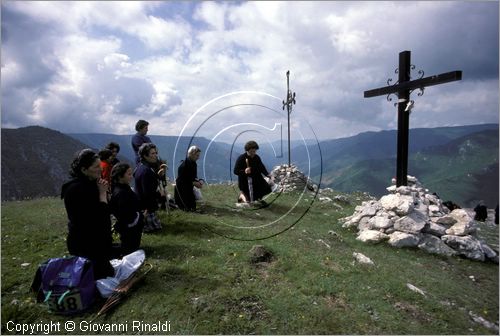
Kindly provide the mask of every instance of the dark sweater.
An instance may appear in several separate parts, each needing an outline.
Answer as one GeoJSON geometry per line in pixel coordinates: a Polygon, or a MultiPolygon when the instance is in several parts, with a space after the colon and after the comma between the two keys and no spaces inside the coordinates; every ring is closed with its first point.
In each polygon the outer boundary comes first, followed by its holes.
{"type": "Polygon", "coordinates": [[[193,182],[198,180],[197,177],[197,165],[196,161],[186,158],[180,165],[178,169],[178,175],[176,179],[176,184],[175,191],[174,195],[176,204],[183,210],[196,210],[196,202],[195,197],[193,191],[193,182]]]}
{"type": "Polygon", "coordinates": [[[136,216],[142,216],[139,199],[128,184],[116,184],[113,188],[110,204],[111,213],[116,217],[117,221],[115,227],[118,232],[124,232],[130,225],[136,221],[139,223],[141,219],[136,216]]]}
{"type": "Polygon", "coordinates": [[[234,170],[234,174],[238,175],[238,185],[240,190],[244,192],[247,198],[249,198],[249,192],[248,177],[252,177],[252,181],[253,189],[254,200],[260,199],[271,192],[271,189],[267,182],[264,179],[262,175],[268,176],[269,174],[266,168],[257,154],[252,158],[245,153],[238,157],[235,163],[234,170]],[[246,163],[246,159],[248,159],[251,170],[251,174],[249,175],[245,174],[245,170],[247,167],[246,163]]]}
{"type": "Polygon", "coordinates": [[[158,205],[156,193],[157,191],[159,181],[157,175],[151,166],[147,163],[141,162],[137,167],[134,173],[135,185],[135,191],[139,198],[140,204],[141,209],[146,210],[151,213],[158,210],[158,205]]]}
{"type": "Polygon", "coordinates": [[[109,260],[112,256],[112,239],[110,213],[108,204],[100,201],[99,196],[99,190],[96,181],[91,181],[85,178],[78,178],[65,183],[62,187],[61,197],[63,198],[68,218],[68,233],[67,244],[69,252],[73,255],[85,257],[92,259],[105,259],[109,260]]]}
{"type": "Polygon", "coordinates": [[[140,164],[140,158],[138,152],[139,149],[142,144],[146,143],[150,143],[152,142],[150,138],[148,136],[137,133],[132,137],[131,142],[131,144],[134,151],[136,160],[136,164],[140,164]]]}

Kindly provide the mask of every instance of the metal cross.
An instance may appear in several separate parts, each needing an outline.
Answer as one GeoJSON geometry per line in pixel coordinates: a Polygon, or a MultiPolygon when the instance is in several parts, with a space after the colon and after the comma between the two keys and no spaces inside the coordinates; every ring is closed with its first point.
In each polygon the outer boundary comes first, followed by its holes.
{"type": "Polygon", "coordinates": [[[289,79],[290,71],[288,70],[286,74],[287,78],[287,96],[286,101],[287,102],[283,101],[283,111],[287,106],[288,126],[288,165],[290,168],[291,164],[291,159],[290,140],[290,116],[292,109],[292,104],[296,104],[295,97],[296,96],[295,92],[292,93],[289,87],[289,79]]]}
{"type": "MultiPolygon", "coordinates": [[[[398,120],[397,143],[397,167],[396,186],[407,186],[408,156],[409,115],[413,106],[413,102],[410,98],[410,93],[417,88],[421,91],[418,95],[422,95],[425,87],[441,84],[462,79],[462,71],[454,71],[423,78],[424,72],[420,70],[421,77],[415,80],[411,80],[410,71],[416,67],[410,63],[411,51],[403,51],[399,53],[399,68],[395,70],[399,78],[396,84],[371,90],[365,91],[363,96],[366,98],[384,95],[388,95],[388,101],[390,94],[397,94],[398,98],[398,120]]],[[[392,79],[390,79],[386,82],[389,84],[392,79]]]]}

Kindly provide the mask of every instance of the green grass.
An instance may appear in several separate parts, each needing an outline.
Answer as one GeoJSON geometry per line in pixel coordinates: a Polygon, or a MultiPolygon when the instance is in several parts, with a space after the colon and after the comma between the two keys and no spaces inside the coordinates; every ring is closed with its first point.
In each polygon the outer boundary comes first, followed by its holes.
{"type": "MultiPolygon", "coordinates": [[[[165,228],[159,233],[144,235],[142,244],[149,262],[154,268],[110,314],[95,320],[97,306],[85,315],[68,318],[51,314],[42,304],[37,304],[29,289],[38,264],[49,258],[65,255],[66,216],[62,200],[50,198],[19,202],[2,203],[2,333],[13,334],[5,328],[8,321],[31,324],[72,320],[78,324],[82,321],[93,321],[100,324],[126,323],[130,335],[132,321],[156,322],[169,320],[172,334],[495,334],[469,318],[469,310],[492,322],[498,321],[498,265],[430,255],[415,249],[395,249],[385,245],[369,245],[356,241],[355,231],[342,228],[337,219],[352,214],[355,206],[361,202],[361,195],[348,195],[353,203],[341,210],[330,203],[312,202],[312,196],[306,194],[297,203],[298,195],[289,194],[269,199],[271,206],[263,209],[238,209],[233,206],[237,193],[230,186],[211,186],[203,191],[207,201],[201,213],[186,213],[179,211],[159,212],[165,228]],[[251,264],[248,252],[257,243],[272,250],[275,256],[270,263],[251,264]],[[360,252],[371,258],[377,266],[369,267],[354,263],[352,252],[360,252]],[[426,298],[411,291],[405,286],[408,282],[427,292],[426,298]],[[275,224],[258,228],[281,217],[275,224]],[[250,239],[274,236],[257,242],[250,239]],[[328,234],[331,229],[338,234],[328,234]]],[[[492,239],[498,239],[498,227],[482,230],[492,239]]]]}

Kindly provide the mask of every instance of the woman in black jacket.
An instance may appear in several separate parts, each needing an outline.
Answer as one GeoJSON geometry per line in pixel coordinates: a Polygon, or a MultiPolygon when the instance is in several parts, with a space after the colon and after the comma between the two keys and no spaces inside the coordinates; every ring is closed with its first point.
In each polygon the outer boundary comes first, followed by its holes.
{"type": "Polygon", "coordinates": [[[239,156],[235,163],[234,170],[234,174],[238,176],[238,185],[241,192],[238,202],[251,202],[260,200],[272,191],[270,186],[262,176],[271,177],[259,156],[255,153],[259,148],[258,144],[254,141],[249,141],[244,145],[245,152],[239,156]]]}
{"type": "Polygon", "coordinates": [[[157,215],[157,211],[159,208],[158,203],[157,192],[159,184],[158,176],[155,170],[158,162],[158,153],[156,145],[152,143],[145,143],[140,146],[139,150],[140,162],[134,171],[135,187],[135,191],[139,198],[141,209],[146,211],[145,214],[145,219],[144,232],[146,233],[161,230],[162,225],[157,215]]]}
{"type": "Polygon", "coordinates": [[[185,211],[196,211],[196,201],[193,189],[193,187],[202,188],[202,184],[197,177],[197,164],[196,162],[199,158],[202,150],[196,146],[191,146],[188,151],[188,154],[185,160],[183,160],[178,168],[178,175],[176,179],[176,184],[174,194],[175,202],[179,208],[185,211]]]}
{"type": "Polygon", "coordinates": [[[119,251],[113,248],[112,239],[110,213],[107,198],[108,183],[101,178],[100,159],[96,153],[90,149],[84,149],[77,154],[71,165],[70,174],[72,179],[63,185],[61,195],[63,199],[69,221],[68,226],[67,246],[70,254],[87,258],[92,261],[94,268],[94,279],[99,279],[114,275],[114,269],[108,261],[119,256],[119,251]]]}
{"type": "Polygon", "coordinates": [[[133,191],[130,186],[133,176],[132,168],[126,163],[118,163],[113,168],[111,173],[112,193],[110,204],[111,213],[116,217],[117,221],[114,227],[120,236],[122,253],[126,254],[131,253],[139,249],[144,225],[144,218],[140,206],[139,198],[133,191]]]}

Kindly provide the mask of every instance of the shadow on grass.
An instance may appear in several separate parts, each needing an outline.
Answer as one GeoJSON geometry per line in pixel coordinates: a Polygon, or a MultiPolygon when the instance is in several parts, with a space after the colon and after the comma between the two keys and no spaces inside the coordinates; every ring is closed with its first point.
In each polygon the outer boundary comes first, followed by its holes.
{"type": "Polygon", "coordinates": [[[211,289],[215,290],[221,286],[221,282],[213,278],[197,275],[184,269],[175,266],[171,266],[164,269],[155,271],[155,279],[151,279],[146,287],[142,289],[143,291],[157,293],[163,291],[167,288],[185,289],[198,288],[211,289]]]}
{"type": "Polygon", "coordinates": [[[173,260],[185,259],[193,257],[197,257],[206,256],[213,254],[212,251],[196,248],[185,245],[178,244],[174,244],[166,242],[166,243],[157,244],[144,246],[143,248],[146,254],[146,256],[150,256],[156,259],[164,259],[168,261],[173,260]]]}
{"type": "Polygon", "coordinates": [[[256,212],[264,214],[267,212],[273,215],[276,219],[290,211],[290,210],[295,213],[303,213],[309,208],[309,204],[300,204],[294,207],[294,206],[285,205],[278,203],[274,203],[264,207],[259,206],[253,207],[238,208],[238,207],[234,205],[222,204],[213,205],[215,204],[205,205],[203,209],[206,215],[212,215],[217,214],[217,216],[224,218],[238,216],[242,218],[248,215],[252,215],[256,212]]]}
{"type": "Polygon", "coordinates": [[[171,224],[165,224],[161,233],[163,235],[182,235],[188,237],[209,237],[213,235],[210,231],[206,229],[207,224],[198,222],[188,221],[181,221],[183,222],[178,222],[171,224]]]}

